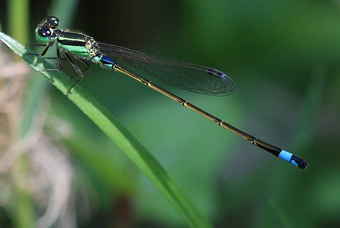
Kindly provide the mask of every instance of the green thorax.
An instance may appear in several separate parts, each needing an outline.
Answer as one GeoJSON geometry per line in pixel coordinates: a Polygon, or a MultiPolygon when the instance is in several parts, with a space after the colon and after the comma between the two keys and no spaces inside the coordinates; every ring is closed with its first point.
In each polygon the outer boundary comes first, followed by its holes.
{"type": "Polygon", "coordinates": [[[67,52],[71,53],[74,55],[83,57],[88,58],[92,58],[98,54],[98,46],[96,42],[92,37],[78,33],[71,32],[67,32],[59,30],[60,31],[54,31],[58,34],[56,34],[57,39],[56,39],[58,47],[62,49],[67,52]]]}

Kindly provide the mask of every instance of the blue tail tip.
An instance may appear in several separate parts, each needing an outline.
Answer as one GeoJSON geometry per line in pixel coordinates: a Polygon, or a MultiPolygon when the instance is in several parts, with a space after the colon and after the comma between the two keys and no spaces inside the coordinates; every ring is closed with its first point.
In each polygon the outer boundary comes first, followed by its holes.
{"type": "Polygon", "coordinates": [[[298,167],[305,170],[306,168],[307,170],[308,163],[306,162],[302,159],[294,155],[292,155],[291,159],[291,163],[294,161],[297,165],[298,167]]]}
{"type": "Polygon", "coordinates": [[[292,164],[302,169],[306,169],[308,165],[309,164],[302,159],[296,156],[295,155],[284,150],[282,150],[278,156],[280,158],[286,161],[287,162],[292,164]]]}

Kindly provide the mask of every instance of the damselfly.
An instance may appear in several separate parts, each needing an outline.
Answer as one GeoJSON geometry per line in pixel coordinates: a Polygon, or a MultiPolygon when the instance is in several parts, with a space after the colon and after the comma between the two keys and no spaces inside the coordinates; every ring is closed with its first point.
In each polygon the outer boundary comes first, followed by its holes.
{"type": "Polygon", "coordinates": [[[113,69],[122,73],[159,92],[180,104],[194,111],[210,120],[220,126],[232,132],[253,144],[278,157],[302,169],[306,169],[308,164],[303,160],[295,155],[263,141],[236,128],[216,117],[208,113],[176,95],[160,87],[149,80],[140,75],[146,75],[147,77],[159,79],[176,87],[197,93],[218,96],[228,95],[232,93],[235,87],[233,80],[224,73],[216,69],[168,59],[146,54],[115,45],[107,44],[95,41],[93,37],[79,33],[58,29],[59,21],[57,17],[50,16],[39,24],[35,31],[36,38],[39,43],[37,46],[45,46],[44,51],[39,55],[44,56],[49,48],[56,42],[56,51],[59,69],[47,69],[47,71],[63,71],[61,52],[66,58],[78,74],[79,78],[70,88],[68,94],[72,89],[80,80],[84,78],[84,72],[90,68],[89,61],[100,64],[103,67],[113,69]],[[86,67],[86,69],[81,70],[74,60],[82,62],[86,67]]]}

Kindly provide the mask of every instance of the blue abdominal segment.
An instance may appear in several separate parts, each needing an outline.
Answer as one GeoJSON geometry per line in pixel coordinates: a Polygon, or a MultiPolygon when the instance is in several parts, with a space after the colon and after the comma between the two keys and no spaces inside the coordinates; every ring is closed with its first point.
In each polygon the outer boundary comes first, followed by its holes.
{"type": "Polygon", "coordinates": [[[297,166],[298,165],[294,162],[293,164],[291,158],[292,158],[292,156],[294,155],[284,150],[282,150],[278,157],[289,163],[292,163],[292,164],[297,166]]]}
{"type": "Polygon", "coordinates": [[[111,68],[115,65],[115,61],[112,59],[106,56],[103,56],[103,54],[99,60],[105,67],[111,68]]]}

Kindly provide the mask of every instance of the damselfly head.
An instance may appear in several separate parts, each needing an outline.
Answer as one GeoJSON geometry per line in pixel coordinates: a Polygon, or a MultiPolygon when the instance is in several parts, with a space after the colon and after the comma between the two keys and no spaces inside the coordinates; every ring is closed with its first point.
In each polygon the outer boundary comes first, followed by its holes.
{"type": "Polygon", "coordinates": [[[51,16],[41,22],[37,27],[35,31],[35,35],[38,42],[41,43],[47,43],[52,35],[54,30],[59,24],[59,20],[57,17],[51,16]]]}

